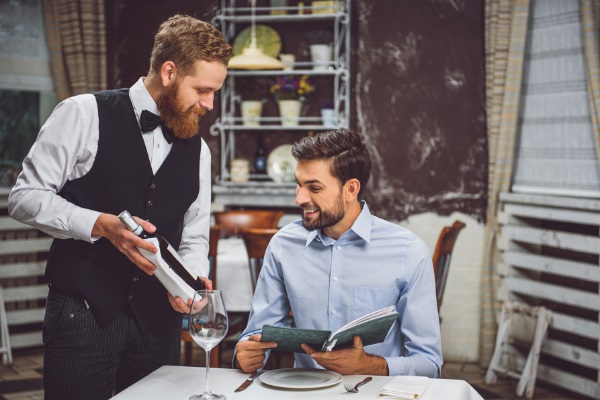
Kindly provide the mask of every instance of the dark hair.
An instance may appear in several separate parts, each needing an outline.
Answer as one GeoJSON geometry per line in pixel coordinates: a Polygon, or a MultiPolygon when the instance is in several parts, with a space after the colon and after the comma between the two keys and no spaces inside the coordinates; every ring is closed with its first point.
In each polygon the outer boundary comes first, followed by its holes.
{"type": "Polygon", "coordinates": [[[162,65],[167,61],[173,61],[185,76],[191,71],[197,61],[219,61],[226,66],[233,53],[231,46],[226,42],[221,32],[210,24],[189,16],[177,14],[161,24],[156,35],[150,61],[150,70],[158,74],[162,65]]]}
{"type": "Polygon", "coordinates": [[[360,200],[370,177],[371,161],[369,152],[358,134],[348,129],[338,129],[329,131],[322,132],[314,136],[305,137],[293,145],[292,154],[296,160],[322,160],[329,161],[330,169],[331,174],[339,180],[342,186],[349,180],[355,178],[360,182],[360,189],[358,195],[358,199],[360,200]]]}

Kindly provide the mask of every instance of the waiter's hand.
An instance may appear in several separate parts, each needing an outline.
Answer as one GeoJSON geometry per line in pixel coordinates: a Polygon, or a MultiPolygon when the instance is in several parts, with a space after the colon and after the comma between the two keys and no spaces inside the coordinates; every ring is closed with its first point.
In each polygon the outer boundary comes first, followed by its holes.
{"type": "MultiPolygon", "coordinates": [[[[174,310],[178,312],[188,314],[190,310],[192,299],[188,299],[187,304],[183,299],[179,297],[174,297],[169,293],[167,292],[169,302],[174,310]]],[[[212,281],[205,277],[197,277],[204,283],[206,290],[212,290],[213,288],[212,281]]]]}
{"type": "MultiPolygon", "coordinates": [[[[117,216],[109,214],[101,214],[96,221],[92,230],[92,236],[101,236],[106,238],[120,251],[127,256],[128,259],[149,275],[152,275],[156,267],[152,263],[142,256],[137,247],[139,247],[154,253],[158,251],[156,247],[139,237],[127,229],[117,216]]],[[[139,218],[134,217],[137,222],[141,225],[143,229],[152,234],[157,229],[152,224],[139,218]]]]}

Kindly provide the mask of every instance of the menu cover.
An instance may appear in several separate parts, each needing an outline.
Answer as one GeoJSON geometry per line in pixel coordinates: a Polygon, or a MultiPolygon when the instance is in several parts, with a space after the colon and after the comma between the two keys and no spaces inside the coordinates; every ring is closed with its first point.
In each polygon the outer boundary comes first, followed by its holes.
{"type": "Polygon", "coordinates": [[[305,343],[314,348],[321,348],[321,351],[328,351],[352,346],[354,336],[360,336],[364,346],[383,342],[399,314],[394,306],[389,306],[356,319],[350,322],[334,332],[324,330],[306,329],[265,325],[262,330],[261,342],[275,342],[279,345],[271,350],[278,351],[304,353],[300,344],[305,343]]]}

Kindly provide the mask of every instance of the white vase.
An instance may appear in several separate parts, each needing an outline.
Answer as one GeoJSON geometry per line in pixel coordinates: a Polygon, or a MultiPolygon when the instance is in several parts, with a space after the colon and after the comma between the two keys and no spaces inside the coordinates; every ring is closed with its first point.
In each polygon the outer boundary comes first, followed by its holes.
{"type": "Polygon", "coordinates": [[[301,109],[302,104],[300,100],[278,100],[279,111],[282,121],[282,126],[298,126],[301,109]]]}
{"type": "Polygon", "coordinates": [[[333,59],[333,48],[331,45],[321,44],[317,44],[313,45],[310,45],[310,49],[311,59],[314,64],[313,70],[327,70],[329,66],[333,59]]]}
{"type": "Polygon", "coordinates": [[[335,126],[335,111],[332,109],[321,109],[322,124],[327,127],[331,127],[335,126]]]}
{"type": "Polygon", "coordinates": [[[262,112],[262,101],[242,101],[241,104],[242,121],[244,126],[259,126],[260,117],[262,112]]]}

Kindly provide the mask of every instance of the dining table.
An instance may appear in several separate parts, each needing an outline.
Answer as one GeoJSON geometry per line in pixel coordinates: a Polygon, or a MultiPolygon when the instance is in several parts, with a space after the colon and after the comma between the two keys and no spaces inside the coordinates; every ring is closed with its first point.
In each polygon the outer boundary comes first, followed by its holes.
{"type": "Polygon", "coordinates": [[[219,240],[217,250],[217,276],[218,288],[222,293],[227,311],[232,312],[249,312],[251,307],[253,292],[247,254],[243,239],[239,238],[226,238],[219,240]]]}
{"type": "MultiPolygon", "coordinates": [[[[310,389],[298,389],[269,385],[261,381],[260,376],[246,389],[240,392],[234,392],[250,375],[237,369],[221,368],[211,368],[210,373],[210,388],[213,393],[225,395],[228,400],[251,400],[311,399],[328,400],[341,399],[348,400],[377,399],[382,388],[390,383],[395,378],[388,376],[373,376],[371,381],[360,388],[358,393],[350,393],[345,390],[344,384],[354,385],[364,379],[367,375],[343,375],[341,381],[328,386],[310,389]]],[[[163,366],[115,396],[114,400],[186,400],[193,395],[204,393],[206,377],[206,371],[204,367],[171,366],[163,366]]],[[[483,400],[476,390],[464,380],[445,379],[431,379],[429,384],[418,400],[483,400]]]]}

